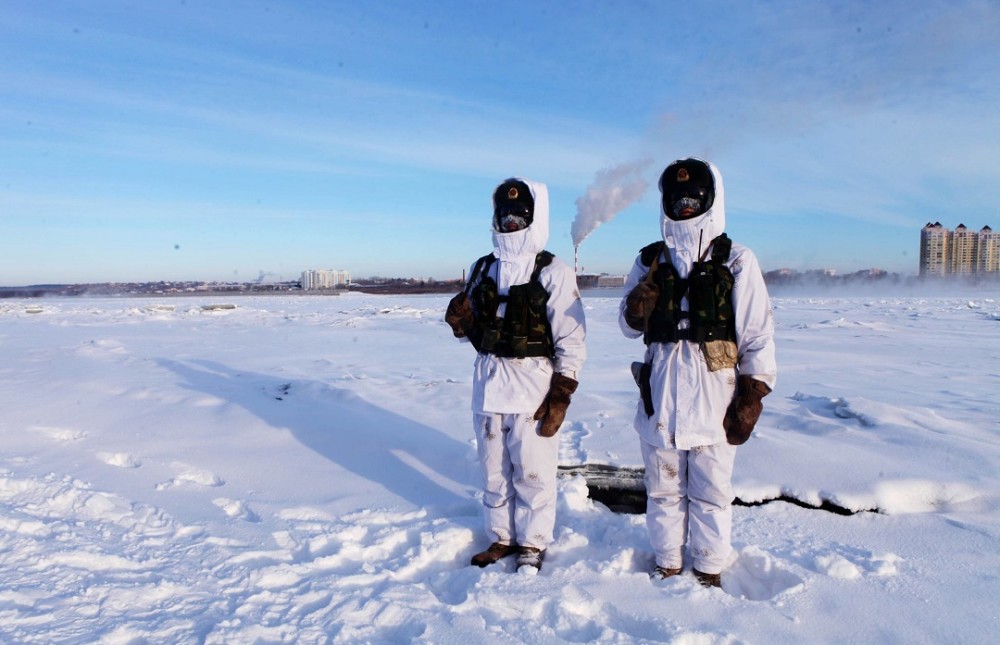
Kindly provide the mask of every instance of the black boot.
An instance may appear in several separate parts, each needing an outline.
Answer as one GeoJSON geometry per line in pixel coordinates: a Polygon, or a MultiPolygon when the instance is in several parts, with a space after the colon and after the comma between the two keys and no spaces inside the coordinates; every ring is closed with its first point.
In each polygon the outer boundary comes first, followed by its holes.
{"type": "Polygon", "coordinates": [[[488,549],[473,556],[471,560],[471,565],[481,567],[485,567],[518,552],[518,546],[515,544],[503,544],[499,542],[494,542],[488,549]]]}

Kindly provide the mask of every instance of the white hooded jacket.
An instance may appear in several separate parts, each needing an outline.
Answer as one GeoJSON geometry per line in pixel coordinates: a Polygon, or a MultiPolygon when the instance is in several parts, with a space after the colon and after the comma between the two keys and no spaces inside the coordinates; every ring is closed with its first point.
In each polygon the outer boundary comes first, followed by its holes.
{"type": "MultiPolygon", "coordinates": [[[[684,340],[674,343],[652,343],[646,350],[646,362],[652,364],[650,381],[654,411],[653,416],[647,416],[641,400],[638,405],[634,425],[643,440],[657,447],[684,449],[727,442],[722,420],[734,394],[737,374],[748,374],[774,388],[776,376],[773,318],[768,294],[756,256],[746,247],[733,243],[729,259],[726,263],[736,280],[732,291],[738,354],[738,367],[710,372],[698,343],[684,340]]],[[[715,197],[711,208],[700,216],[680,221],[671,220],[661,208],[661,232],[671,262],[682,279],[689,275],[694,261],[711,257],[711,241],[725,231],[725,198],[721,175],[715,166],[709,164],[715,183],[715,197]]],[[[648,274],[639,256],[625,281],[625,296],[648,274]]],[[[619,325],[628,338],[641,338],[642,332],[631,328],[625,320],[625,297],[620,307],[619,325]]],[[[689,310],[686,296],[681,303],[682,311],[689,310]]],[[[666,261],[661,253],[660,263],[666,261]]]]}
{"type": "MultiPolygon", "coordinates": [[[[503,358],[479,352],[474,365],[472,407],[473,412],[534,414],[548,392],[553,371],[575,379],[586,357],[584,312],[573,269],[557,258],[553,258],[552,262],[539,273],[539,281],[549,295],[546,306],[555,350],[554,361],[545,357],[503,358]]],[[[526,228],[512,233],[493,232],[494,255],[498,258],[489,268],[489,274],[496,281],[499,295],[507,295],[511,286],[528,283],[534,270],[536,255],[543,250],[548,240],[549,224],[548,189],[544,184],[516,177],[530,188],[534,201],[533,222],[526,228]]],[[[504,316],[506,306],[501,303],[498,315],[504,316]]],[[[475,284],[471,284],[467,291],[470,295],[475,284]]],[[[476,283],[484,276],[476,276],[476,283]]]]}

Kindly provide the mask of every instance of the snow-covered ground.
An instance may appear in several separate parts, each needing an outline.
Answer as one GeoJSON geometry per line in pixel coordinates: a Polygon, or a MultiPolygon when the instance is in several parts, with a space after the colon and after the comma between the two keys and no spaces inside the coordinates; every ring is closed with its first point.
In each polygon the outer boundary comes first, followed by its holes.
{"type": "MultiPolygon", "coordinates": [[[[735,489],[744,502],[790,496],[816,506],[825,501],[862,512],[847,517],[779,502],[735,509],[735,558],[723,577],[723,589],[701,589],[689,575],[655,583],[646,576],[653,563],[642,515],[616,514],[589,499],[583,477],[561,479],[556,541],[539,576],[512,574],[510,560],[483,570],[468,566],[469,556],[483,546],[469,408],[472,348],[454,340],[442,319],[448,296],[388,296],[2,300],[0,309],[0,641],[12,643],[444,643],[672,642],[689,644],[804,642],[994,643],[1000,628],[1000,297],[995,289],[960,297],[774,298],[780,378],[753,439],[739,451],[735,489]]],[[[562,464],[641,465],[631,426],[636,394],[628,367],[643,349],[620,335],[616,320],[617,292],[587,295],[589,357],[560,439],[562,464]]]]}

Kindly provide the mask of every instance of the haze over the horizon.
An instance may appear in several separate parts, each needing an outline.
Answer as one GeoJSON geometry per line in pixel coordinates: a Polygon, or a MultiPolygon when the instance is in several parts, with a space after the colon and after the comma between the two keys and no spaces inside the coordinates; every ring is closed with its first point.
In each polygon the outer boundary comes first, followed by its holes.
{"type": "Polygon", "coordinates": [[[682,3],[522,2],[351,3],[64,1],[0,0],[0,259],[0,285],[128,281],[294,279],[306,268],[343,268],[357,276],[456,277],[490,247],[490,194],[498,181],[516,174],[548,183],[551,201],[550,250],[572,262],[574,237],[581,235],[580,266],[588,272],[625,273],[639,248],[659,236],[657,178],[665,165],[678,157],[703,156],[724,173],[729,236],[755,249],[764,270],[832,268],[844,272],[874,267],[905,274],[917,271],[919,229],[926,223],[1000,227],[997,197],[1000,139],[1000,4],[991,0],[902,2],[719,2],[682,3]],[[602,201],[592,190],[621,175],[620,212],[580,231],[577,208],[602,201]]]}

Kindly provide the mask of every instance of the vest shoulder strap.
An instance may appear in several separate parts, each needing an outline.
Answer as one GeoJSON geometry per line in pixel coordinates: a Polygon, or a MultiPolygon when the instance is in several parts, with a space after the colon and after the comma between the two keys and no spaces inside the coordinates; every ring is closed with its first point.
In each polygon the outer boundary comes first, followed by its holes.
{"type": "MultiPolygon", "coordinates": [[[[495,255],[491,253],[478,259],[474,265],[473,270],[467,282],[467,288],[471,287],[476,281],[480,274],[485,274],[497,259],[495,255]]],[[[550,265],[555,255],[548,251],[543,250],[536,255],[535,264],[531,278],[532,281],[537,281],[539,275],[542,269],[550,265]]]]}
{"type": "Polygon", "coordinates": [[[536,255],[535,266],[531,278],[531,282],[537,282],[542,269],[551,264],[554,257],[554,254],[544,250],[536,255]]]}
{"type": "Polygon", "coordinates": [[[724,232],[713,241],[712,256],[713,263],[720,265],[724,264],[730,257],[732,246],[732,241],[724,232]]]}
{"type": "MultiPolygon", "coordinates": [[[[712,255],[712,261],[717,264],[722,264],[728,261],[731,254],[732,244],[732,240],[724,233],[723,233],[713,240],[712,255]]],[[[652,243],[642,248],[640,252],[640,261],[645,266],[650,268],[664,250],[665,246],[665,242],[661,240],[652,243]]]]}
{"type": "Polygon", "coordinates": [[[491,253],[481,257],[475,263],[466,285],[466,290],[476,283],[478,276],[483,273],[488,272],[489,268],[497,258],[494,254],[491,253]]]}
{"type": "Polygon", "coordinates": [[[651,266],[653,262],[657,259],[666,246],[664,240],[659,240],[648,245],[642,248],[640,252],[640,258],[643,265],[647,267],[651,266]]]}

